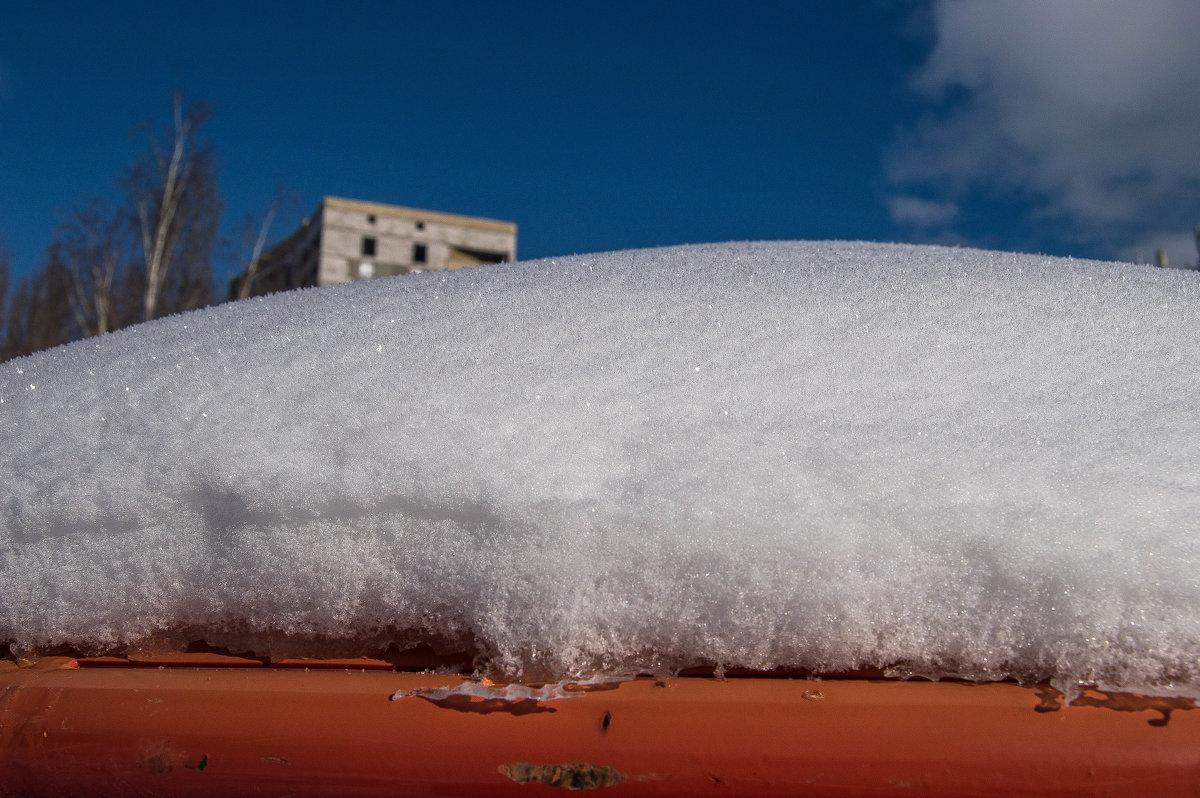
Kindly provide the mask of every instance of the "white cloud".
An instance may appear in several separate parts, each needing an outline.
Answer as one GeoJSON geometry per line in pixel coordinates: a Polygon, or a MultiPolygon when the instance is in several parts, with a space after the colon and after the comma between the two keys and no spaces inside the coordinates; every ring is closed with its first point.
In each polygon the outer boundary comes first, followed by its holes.
{"type": "Polygon", "coordinates": [[[913,88],[936,106],[930,115],[898,137],[888,159],[888,176],[898,194],[935,188],[943,198],[958,200],[979,189],[1031,199],[1033,215],[1059,217],[1085,238],[1111,242],[1163,228],[1187,230],[1200,218],[1200,6],[1192,0],[1142,0],[1136,3],[1094,0],[935,0],[931,8],[936,40],[929,58],[913,79],[913,88]]]}
{"type": "Polygon", "coordinates": [[[888,210],[893,219],[921,228],[943,226],[954,220],[959,215],[959,207],[953,202],[933,201],[911,196],[896,195],[886,198],[888,210]]]}

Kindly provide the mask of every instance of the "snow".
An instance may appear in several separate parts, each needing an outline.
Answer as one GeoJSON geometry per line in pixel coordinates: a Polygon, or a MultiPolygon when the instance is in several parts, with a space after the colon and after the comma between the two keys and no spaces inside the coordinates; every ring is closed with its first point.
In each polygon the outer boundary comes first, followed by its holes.
{"type": "Polygon", "coordinates": [[[596,673],[664,672],[691,664],[828,671],[885,666],[899,674],[1038,680],[1200,697],[1200,413],[1195,412],[1200,287],[1194,274],[1145,267],[963,249],[835,242],[727,244],[617,252],[411,276],[275,295],[174,317],[0,365],[0,638],[22,652],[66,644],[94,652],[202,630],[209,641],[239,642],[281,656],[340,642],[433,639],[477,648],[489,673],[510,678],[583,678],[596,673]]]}

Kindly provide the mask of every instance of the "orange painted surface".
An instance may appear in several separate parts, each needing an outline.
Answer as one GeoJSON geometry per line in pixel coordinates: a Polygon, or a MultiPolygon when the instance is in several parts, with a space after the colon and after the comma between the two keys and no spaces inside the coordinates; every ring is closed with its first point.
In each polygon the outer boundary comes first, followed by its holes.
{"type": "Polygon", "coordinates": [[[586,691],[580,697],[509,702],[458,695],[438,700],[414,696],[391,700],[393,692],[462,685],[462,677],[382,671],[255,667],[205,667],[204,657],[191,657],[187,666],[127,665],[50,658],[31,668],[0,667],[0,795],[514,795],[549,796],[565,788],[598,790],[603,795],[876,795],[889,792],[950,795],[1193,794],[1200,790],[1200,715],[1189,701],[1089,693],[1067,709],[1056,692],[1012,685],[763,678],[680,678],[661,683],[648,678],[586,691]]]}

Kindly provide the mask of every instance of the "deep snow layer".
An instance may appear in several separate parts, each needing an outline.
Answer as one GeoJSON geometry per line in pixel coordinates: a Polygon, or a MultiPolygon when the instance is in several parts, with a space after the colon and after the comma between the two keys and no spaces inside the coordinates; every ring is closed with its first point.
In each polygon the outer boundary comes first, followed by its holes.
{"type": "Polygon", "coordinates": [[[526,676],[667,668],[692,663],[826,670],[895,665],[916,673],[1041,679],[1200,696],[1200,346],[1200,279],[1188,272],[962,249],[826,242],[709,245],[570,257],[302,291],[211,308],[0,365],[0,637],[25,650],[65,642],[101,649],[184,624],[342,638],[402,629],[478,641],[493,669],[526,676]]]}

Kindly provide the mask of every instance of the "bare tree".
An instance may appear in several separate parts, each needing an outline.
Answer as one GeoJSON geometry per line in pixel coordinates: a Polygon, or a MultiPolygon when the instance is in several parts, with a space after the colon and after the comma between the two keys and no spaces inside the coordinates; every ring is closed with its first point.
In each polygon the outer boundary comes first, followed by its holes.
{"type": "MultiPolygon", "coordinates": [[[[233,299],[240,300],[248,298],[251,294],[260,265],[263,252],[272,225],[283,204],[285,195],[283,189],[279,189],[276,193],[274,200],[264,216],[252,245],[245,272],[237,281],[236,293],[233,299]]],[[[247,239],[249,239],[253,228],[253,216],[248,216],[246,220],[247,239]]]]}
{"type": "Polygon", "coordinates": [[[176,94],[166,148],[159,143],[165,138],[150,128],[148,152],[126,170],[122,185],[127,199],[116,206],[97,200],[73,212],[57,231],[41,270],[9,287],[8,272],[0,252],[0,359],[22,355],[83,337],[107,332],[141,321],[205,306],[213,301],[212,258],[217,239],[220,208],[213,152],[197,135],[208,114],[200,105],[188,105],[176,94]]]}
{"type": "Polygon", "coordinates": [[[142,276],[142,320],[207,305],[212,299],[211,255],[216,241],[220,208],[211,148],[200,141],[198,131],[208,116],[208,110],[197,104],[186,105],[178,92],[174,98],[170,145],[164,149],[157,134],[150,132],[150,153],[131,167],[126,178],[126,186],[135,216],[141,255],[139,265],[142,276]]]}
{"type": "Polygon", "coordinates": [[[84,336],[100,335],[133,322],[128,313],[121,313],[121,305],[115,293],[115,285],[119,272],[126,264],[128,226],[117,211],[99,200],[73,213],[70,220],[60,228],[59,237],[62,257],[70,278],[70,306],[76,322],[84,336]]]}
{"type": "Polygon", "coordinates": [[[7,360],[25,354],[29,352],[27,341],[26,317],[29,312],[29,281],[23,281],[16,286],[8,303],[2,340],[0,340],[0,360],[7,360]]]}
{"type": "Polygon", "coordinates": [[[69,277],[58,246],[53,244],[47,251],[46,261],[42,268],[17,284],[9,300],[3,340],[0,344],[1,359],[21,356],[69,342],[77,336],[68,305],[69,277]]]}
{"type": "Polygon", "coordinates": [[[7,252],[0,248],[0,362],[7,358],[4,348],[4,342],[6,334],[6,303],[10,280],[7,252]]]}
{"type": "Polygon", "coordinates": [[[69,276],[59,248],[52,246],[47,254],[46,262],[42,270],[34,275],[34,315],[31,327],[32,352],[53,347],[79,338],[78,330],[74,327],[69,309],[69,298],[70,287],[69,276]]]}

